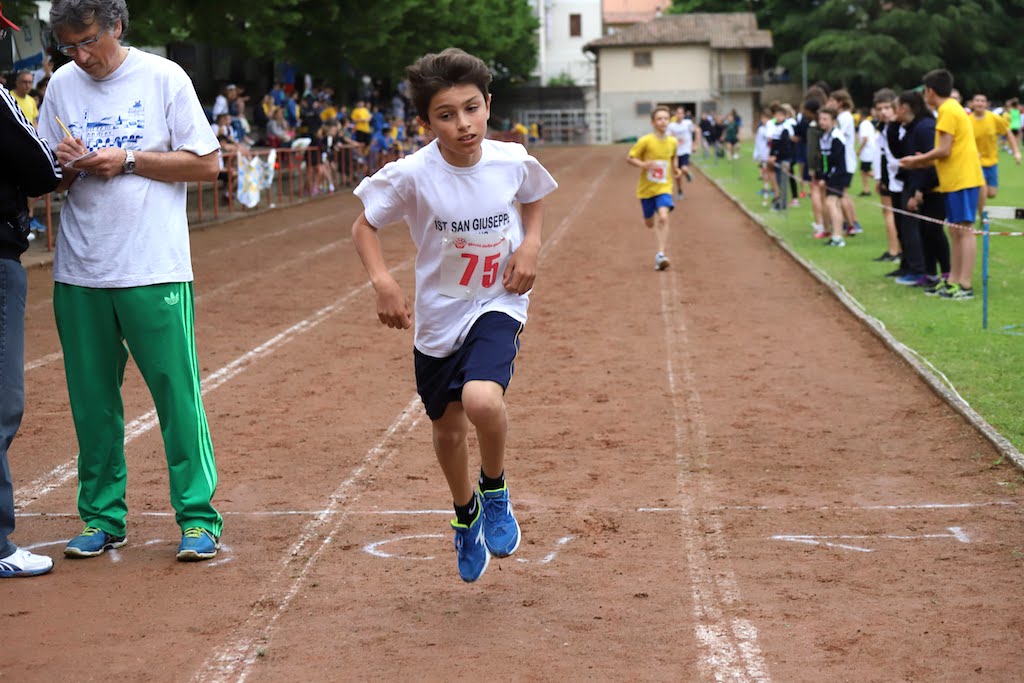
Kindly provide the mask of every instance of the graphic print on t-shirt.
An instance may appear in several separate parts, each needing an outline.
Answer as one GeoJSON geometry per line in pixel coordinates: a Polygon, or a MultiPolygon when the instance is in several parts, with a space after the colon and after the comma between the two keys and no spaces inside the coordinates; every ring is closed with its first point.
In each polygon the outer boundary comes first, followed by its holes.
{"type": "Polygon", "coordinates": [[[140,149],[145,125],[145,108],[140,101],[136,101],[128,110],[122,113],[113,113],[106,115],[88,109],[84,111],[81,119],[74,119],[68,124],[72,134],[82,140],[87,149],[93,151],[107,147],[116,147],[135,150],[140,149]]]}

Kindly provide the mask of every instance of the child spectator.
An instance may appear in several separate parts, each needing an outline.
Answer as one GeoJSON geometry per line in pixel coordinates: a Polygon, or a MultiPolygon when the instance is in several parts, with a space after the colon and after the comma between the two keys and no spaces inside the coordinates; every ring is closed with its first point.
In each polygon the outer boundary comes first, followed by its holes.
{"type": "MultiPolygon", "coordinates": [[[[795,122],[790,116],[792,109],[783,104],[774,104],[772,108],[773,124],[768,130],[770,137],[770,152],[769,163],[774,173],[774,184],[775,196],[772,203],[772,208],[779,211],[786,209],[786,201],[782,188],[787,179],[792,179],[790,166],[792,162],[792,140],[795,122]]],[[[794,201],[799,205],[799,200],[793,196],[794,201]]],[[[795,186],[795,179],[791,186],[795,186]]]]}
{"type": "Polygon", "coordinates": [[[671,265],[666,252],[669,230],[669,213],[675,208],[672,200],[673,178],[679,179],[681,172],[678,166],[677,145],[676,139],[667,133],[670,115],[667,107],[658,106],[651,113],[653,132],[640,137],[627,156],[627,163],[641,170],[636,195],[640,200],[645,225],[654,230],[657,246],[655,258],[655,270],[665,270],[671,265]]]}
{"type": "Polygon", "coordinates": [[[483,61],[453,47],[424,56],[407,70],[413,103],[423,124],[437,137],[434,142],[413,154],[384,167],[354,190],[365,208],[352,227],[353,241],[376,292],[378,318],[390,328],[408,329],[415,320],[407,298],[385,264],[377,232],[404,219],[417,247],[414,357],[417,387],[432,425],[434,449],[454,500],[456,519],[452,521],[459,574],[468,583],[482,576],[491,556],[507,557],[520,546],[521,532],[512,510],[504,469],[508,420],[503,396],[512,376],[540,254],[544,197],[558,187],[549,174],[521,145],[486,139],[490,105],[488,85],[492,77],[483,61]],[[468,431],[471,426],[476,430],[481,462],[478,487],[469,473],[468,431]]]}
{"type": "Polygon", "coordinates": [[[874,178],[874,171],[873,167],[876,151],[877,128],[869,110],[865,108],[861,110],[861,119],[857,131],[857,152],[860,163],[861,189],[860,196],[864,197],[871,196],[870,186],[874,178]]]}
{"type": "Polygon", "coordinates": [[[801,146],[806,150],[802,173],[804,179],[807,183],[812,207],[812,224],[813,236],[817,239],[827,239],[831,234],[826,228],[825,186],[822,171],[821,143],[822,131],[818,122],[818,116],[821,106],[823,91],[817,97],[809,96],[803,101],[802,114],[807,123],[801,134],[801,146]]]}
{"type": "Polygon", "coordinates": [[[1003,136],[1007,140],[1017,165],[1021,165],[1021,153],[1015,136],[1011,135],[1009,126],[1005,120],[988,110],[989,100],[985,94],[977,93],[972,98],[970,103],[972,124],[976,143],[978,147],[985,184],[984,190],[979,196],[979,210],[983,210],[987,199],[995,198],[998,191],[999,138],[1003,136]]]}
{"type": "MultiPolygon", "coordinates": [[[[856,124],[852,113],[853,107],[853,102],[849,93],[844,88],[831,92],[826,104],[838,112],[836,124],[841,131],[846,145],[846,164],[851,182],[853,172],[857,165],[857,156],[855,147],[856,133],[856,124]]],[[[862,228],[857,220],[855,208],[847,188],[843,193],[841,202],[845,221],[844,228],[847,235],[851,236],[862,233],[862,228]]]]}
{"type": "Polygon", "coordinates": [[[726,154],[727,158],[734,160],[739,158],[739,148],[740,120],[737,114],[733,110],[726,118],[724,127],[723,138],[725,144],[726,154]]]}
{"type": "Polygon", "coordinates": [[[317,148],[309,156],[309,160],[312,171],[312,192],[314,196],[323,193],[331,193],[335,192],[332,157],[333,153],[333,137],[329,142],[328,137],[333,123],[329,121],[320,126],[315,133],[312,145],[317,148]]]}
{"type": "Polygon", "coordinates": [[[885,252],[874,260],[878,262],[899,262],[901,254],[898,226],[903,217],[893,212],[893,207],[900,208],[903,183],[897,176],[899,168],[897,150],[890,147],[889,138],[894,137],[894,147],[903,144],[899,141],[898,132],[900,125],[894,111],[895,93],[890,89],[884,88],[874,93],[873,102],[879,127],[876,145],[876,160],[874,170],[886,230],[887,248],[885,252]]]}
{"type": "Polygon", "coordinates": [[[826,206],[829,216],[831,228],[831,236],[824,245],[831,247],[845,247],[843,236],[841,199],[850,182],[850,175],[847,164],[849,156],[847,150],[849,146],[843,136],[842,130],[837,126],[838,111],[831,107],[820,108],[818,120],[822,133],[820,144],[822,163],[821,172],[826,190],[826,206]]]}
{"type": "Polygon", "coordinates": [[[951,268],[947,285],[938,293],[943,299],[964,300],[973,298],[972,278],[976,253],[976,241],[973,229],[980,191],[984,183],[978,151],[969,117],[961,105],[950,97],[953,85],[953,76],[948,70],[939,69],[928,72],[923,79],[925,103],[937,112],[936,128],[937,138],[935,147],[929,152],[906,157],[900,161],[903,168],[924,168],[934,164],[938,173],[939,191],[944,192],[947,220],[950,225],[951,268]]]}
{"type": "MultiPolygon", "coordinates": [[[[771,171],[769,166],[770,148],[767,130],[767,124],[771,117],[770,111],[762,109],[759,115],[759,122],[754,135],[753,159],[758,165],[762,187],[758,193],[763,197],[768,197],[772,187],[771,171]]],[[[767,198],[762,205],[767,206],[767,198]]]]}
{"type": "MultiPolygon", "coordinates": [[[[904,212],[900,226],[901,256],[900,274],[894,279],[897,284],[915,286],[929,286],[935,283],[926,282],[926,275],[934,275],[937,252],[935,245],[936,233],[943,234],[941,223],[933,224],[923,219],[926,194],[932,197],[927,204],[934,209],[936,199],[941,203],[941,196],[935,197],[935,191],[938,181],[932,166],[918,169],[905,169],[900,177],[904,183],[901,196],[904,212]],[[930,270],[926,253],[931,253],[930,270]],[[924,246],[928,240],[929,250],[924,246]]],[[[897,110],[903,129],[902,151],[907,155],[926,152],[934,148],[935,130],[935,119],[927,109],[920,93],[915,91],[906,91],[898,99],[897,110]]],[[[948,264],[948,249],[945,260],[948,264]]]]}

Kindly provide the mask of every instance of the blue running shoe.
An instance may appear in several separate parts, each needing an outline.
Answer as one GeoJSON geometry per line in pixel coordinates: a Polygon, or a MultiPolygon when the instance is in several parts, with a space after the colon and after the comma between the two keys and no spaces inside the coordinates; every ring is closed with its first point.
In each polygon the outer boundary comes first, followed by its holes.
{"type": "Polygon", "coordinates": [[[214,558],[217,554],[220,546],[219,538],[215,536],[209,531],[200,527],[190,527],[185,529],[177,553],[177,560],[182,561],[200,561],[214,558]]]}
{"type": "Polygon", "coordinates": [[[482,491],[483,501],[484,535],[486,545],[490,553],[496,557],[506,557],[512,554],[518,549],[521,539],[521,531],[512,509],[507,484],[502,489],[482,491]]]}
{"type": "Polygon", "coordinates": [[[46,225],[37,218],[33,217],[30,221],[30,229],[38,233],[46,233],[46,225]]]}
{"type": "Polygon", "coordinates": [[[65,556],[73,558],[81,558],[94,557],[100,555],[109,549],[114,549],[122,547],[127,543],[126,536],[116,537],[111,535],[96,527],[86,526],[82,533],[71,540],[64,549],[65,556]]]}
{"type": "Polygon", "coordinates": [[[485,543],[483,503],[478,497],[479,507],[476,517],[470,525],[461,524],[456,520],[451,520],[451,525],[455,532],[454,543],[457,554],[457,562],[460,575],[463,581],[468,583],[476,581],[485,571],[489,563],[490,556],[485,543]]]}

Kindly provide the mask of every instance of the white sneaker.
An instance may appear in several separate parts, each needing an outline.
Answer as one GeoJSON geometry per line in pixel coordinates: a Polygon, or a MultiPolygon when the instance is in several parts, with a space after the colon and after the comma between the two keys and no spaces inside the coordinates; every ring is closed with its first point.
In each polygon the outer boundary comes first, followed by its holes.
{"type": "Polygon", "coordinates": [[[30,231],[26,236],[27,240],[27,241],[31,242],[35,240],[37,238],[36,237],[35,233],[30,231]]]}
{"type": "Polygon", "coordinates": [[[10,578],[36,576],[49,572],[53,566],[53,561],[49,556],[35,554],[20,548],[6,558],[0,559],[0,578],[10,578]]]}
{"type": "Polygon", "coordinates": [[[669,259],[662,253],[660,252],[656,254],[655,261],[655,270],[660,271],[667,269],[669,267],[670,263],[669,259]]]}

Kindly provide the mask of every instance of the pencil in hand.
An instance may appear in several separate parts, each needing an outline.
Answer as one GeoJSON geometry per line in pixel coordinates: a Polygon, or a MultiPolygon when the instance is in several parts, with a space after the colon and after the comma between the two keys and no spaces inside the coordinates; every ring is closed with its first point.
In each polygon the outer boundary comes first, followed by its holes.
{"type": "Polygon", "coordinates": [[[59,117],[55,115],[55,119],[65,133],[67,137],[73,138],[74,137],[70,131],[61,120],[59,117]]]}

